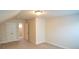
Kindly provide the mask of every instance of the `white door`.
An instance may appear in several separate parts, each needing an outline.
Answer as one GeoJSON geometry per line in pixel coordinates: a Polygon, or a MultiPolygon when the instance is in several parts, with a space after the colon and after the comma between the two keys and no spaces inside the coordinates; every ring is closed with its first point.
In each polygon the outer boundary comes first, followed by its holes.
{"type": "Polygon", "coordinates": [[[25,23],[24,26],[24,39],[28,40],[28,23],[25,23]]]}
{"type": "Polygon", "coordinates": [[[9,41],[14,41],[18,40],[18,34],[17,36],[18,32],[18,24],[13,22],[14,23],[10,22],[12,23],[6,23],[6,26],[7,38],[9,41]]]}

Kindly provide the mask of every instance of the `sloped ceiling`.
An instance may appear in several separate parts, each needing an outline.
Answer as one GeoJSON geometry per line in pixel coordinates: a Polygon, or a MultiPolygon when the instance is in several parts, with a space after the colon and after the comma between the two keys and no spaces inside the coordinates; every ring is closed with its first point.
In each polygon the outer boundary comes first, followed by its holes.
{"type": "MultiPolygon", "coordinates": [[[[44,17],[52,17],[61,16],[74,15],[79,14],[79,11],[77,10],[45,10],[45,14],[41,15],[44,17]]],[[[19,18],[22,19],[20,18],[25,19],[29,19],[35,17],[35,16],[31,11],[33,10],[24,10],[20,12],[18,16],[18,18],[19,18]]]]}
{"type": "MultiPolygon", "coordinates": [[[[0,10],[0,22],[2,22],[14,16],[16,16],[16,18],[23,19],[30,19],[35,17],[37,16],[33,14],[32,11],[33,10],[21,10],[23,11],[17,10],[0,10]]],[[[45,10],[45,14],[41,15],[45,17],[49,17],[52,16],[50,17],[59,16],[63,16],[72,15],[79,14],[79,11],[77,10],[45,10]]]]}
{"type": "Polygon", "coordinates": [[[0,22],[2,22],[16,15],[21,11],[19,10],[0,10],[0,22]]]}
{"type": "Polygon", "coordinates": [[[35,16],[32,11],[33,10],[21,10],[21,11],[17,16],[17,18],[22,19],[30,19],[35,17],[35,16]]]}

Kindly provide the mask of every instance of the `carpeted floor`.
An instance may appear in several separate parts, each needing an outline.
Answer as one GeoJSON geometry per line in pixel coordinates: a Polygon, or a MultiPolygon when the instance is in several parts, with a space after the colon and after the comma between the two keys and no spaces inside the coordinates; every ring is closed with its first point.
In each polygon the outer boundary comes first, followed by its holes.
{"type": "Polygon", "coordinates": [[[4,44],[0,44],[0,48],[3,49],[63,49],[61,48],[47,43],[43,43],[38,45],[35,45],[29,42],[30,41],[23,40],[19,40],[21,41],[12,42],[4,44]]]}

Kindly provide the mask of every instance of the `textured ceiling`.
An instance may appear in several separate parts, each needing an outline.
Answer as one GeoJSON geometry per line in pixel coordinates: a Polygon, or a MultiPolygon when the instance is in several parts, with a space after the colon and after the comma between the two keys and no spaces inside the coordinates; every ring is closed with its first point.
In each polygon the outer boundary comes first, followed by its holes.
{"type": "MultiPolygon", "coordinates": [[[[32,10],[22,10],[21,12],[20,10],[0,10],[0,22],[5,21],[6,19],[8,19],[14,16],[16,16],[17,15],[17,18],[19,18],[19,19],[30,19],[37,16],[32,13],[32,10]],[[17,14],[18,14],[18,15],[17,14]]],[[[54,16],[67,16],[67,15],[74,15],[74,14],[79,14],[79,11],[78,10],[45,10],[45,14],[43,14],[42,16],[45,16],[46,17],[46,16],[51,16],[51,17],[54,17],[54,16]]]]}
{"type": "Polygon", "coordinates": [[[16,10],[0,10],[0,22],[2,22],[18,14],[20,11],[16,10]]]}
{"type": "MultiPolygon", "coordinates": [[[[74,15],[79,14],[79,11],[77,10],[45,10],[45,14],[44,14],[41,16],[48,17],[61,16],[74,15]]],[[[29,19],[33,17],[35,17],[35,16],[31,11],[27,10],[27,12],[25,9],[24,11],[20,11],[22,12],[18,15],[18,18],[29,19]]]]}
{"type": "Polygon", "coordinates": [[[69,15],[78,14],[79,12],[79,10],[51,10],[46,12],[48,12],[48,15],[53,16],[65,16],[69,15]]]}

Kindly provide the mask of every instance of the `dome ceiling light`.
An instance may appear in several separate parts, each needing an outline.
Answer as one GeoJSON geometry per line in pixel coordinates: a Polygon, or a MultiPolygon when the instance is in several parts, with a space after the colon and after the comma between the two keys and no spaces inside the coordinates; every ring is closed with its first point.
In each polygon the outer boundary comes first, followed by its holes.
{"type": "Polygon", "coordinates": [[[44,12],[39,10],[34,11],[32,12],[38,16],[44,14],[44,12]]]}

